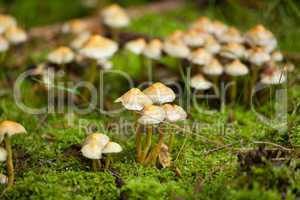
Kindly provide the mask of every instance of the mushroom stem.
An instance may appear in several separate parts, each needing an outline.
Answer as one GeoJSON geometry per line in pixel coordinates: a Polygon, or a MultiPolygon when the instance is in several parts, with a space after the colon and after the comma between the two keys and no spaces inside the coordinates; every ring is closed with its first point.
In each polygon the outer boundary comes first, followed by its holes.
{"type": "Polygon", "coordinates": [[[141,161],[143,162],[145,159],[147,155],[148,154],[151,147],[152,139],[152,127],[147,127],[147,133],[145,145],[145,148],[142,155],[141,161]]]}
{"type": "Polygon", "coordinates": [[[99,164],[98,160],[94,159],[92,161],[92,167],[94,172],[98,171],[99,169],[99,164]]]}
{"type": "Polygon", "coordinates": [[[212,81],[214,86],[215,92],[216,95],[219,96],[219,83],[218,85],[219,80],[218,76],[214,75],[216,76],[212,76],[212,81]]]}
{"type": "Polygon", "coordinates": [[[110,164],[112,160],[112,157],[109,155],[108,155],[105,161],[105,168],[106,170],[109,169],[110,164]]]}
{"type": "Polygon", "coordinates": [[[114,28],[112,28],[111,31],[112,36],[111,34],[113,40],[116,42],[120,41],[119,40],[119,30],[114,28]]]}
{"type": "Polygon", "coordinates": [[[232,76],[232,82],[233,84],[231,85],[230,96],[230,100],[232,105],[234,105],[235,101],[236,101],[237,87],[237,81],[236,77],[232,76]]]}
{"type": "Polygon", "coordinates": [[[140,164],[141,160],[141,156],[142,152],[141,153],[142,145],[141,143],[142,137],[140,130],[140,126],[138,125],[136,129],[136,156],[137,162],[139,162],[140,164]]]}
{"type": "MultiPolygon", "coordinates": [[[[87,70],[86,81],[87,81],[92,84],[94,84],[97,77],[97,60],[93,60],[91,65],[88,71],[87,70]]],[[[90,96],[88,88],[87,87],[83,94],[84,99],[87,100],[91,97],[90,96]]]]}
{"type": "Polygon", "coordinates": [[[250,71],[252,71],[250,83],[249,94],[248,100],[248,104],[250,104],[251,94],[252,96],[252,91],[255,89],[256,85],[257,78],[258,72],[258,66],[253,65],[252,68],[252,70],[250,71]]]}
{"type": "Polygon", "coordinates": [[[148,156],[145,162],[145,164],[151,164],[151,163],[155,164],[156,161],[159,153],[160,153],[161,147],[163,143],[163,134],[161,130],[159,129],[158,128],[159,132],[159,137],[158,144],[156,146],[151,152],[148,156]]]}
{"type": "Polygon", "coordinates": [[[9,188],[13,186],[14,180],[14,174],[13,157],[11,143],[9,136],[6,135],[5,138],[5,146],[7,153],[7,164],[8,178],[8,182],[7,187],[9,188]]]}

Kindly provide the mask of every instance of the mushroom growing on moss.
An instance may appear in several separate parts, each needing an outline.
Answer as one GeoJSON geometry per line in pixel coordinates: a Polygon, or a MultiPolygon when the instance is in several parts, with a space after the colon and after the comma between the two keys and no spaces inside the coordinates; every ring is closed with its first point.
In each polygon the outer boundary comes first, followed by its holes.
{"type": "Polygon", "coordinates": [[[15,27],[17,26],[17,22],[15,18],[9,15],[0,14],[0,34],[4,33],[7,29],[11,27],[15,27]]]}
{"type": "Polygon", "coordinates": [[[72,62],[74,60],[75,56],[75,55],[71,49],[67,47],[62,46],[55,49],[49,53],[47,58],[49,62],[59,65],[63,67],[67,64],[72,62]]]}
{"type": "Polygon", "coordinates": [[[14,173],[13,156],[11,144],[11,137],[15,136],[14,135],[26,133],[26,129],[20,124],[16,122],[5,120],[7,121],[2,121],[0,124],[0,141],[2,141],[4,140],[6,152],[7,152],[7,158],[6,163],[7,161],[8,182],[8,188],[13,186],[14,182],[14,173]]]}

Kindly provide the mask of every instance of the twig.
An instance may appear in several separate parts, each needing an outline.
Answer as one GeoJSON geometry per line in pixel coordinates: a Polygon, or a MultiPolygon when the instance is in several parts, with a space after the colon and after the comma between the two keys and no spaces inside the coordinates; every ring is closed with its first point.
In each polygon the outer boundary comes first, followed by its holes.
{"type": "Polygon", "coordinates": [[[283,149],[281,150],[290,151],[288,152],[293,151],[293,149],[287,148],[278,144],[266,141],[253,141],[254,144],[265,144],[274,146],[283,149]]]}

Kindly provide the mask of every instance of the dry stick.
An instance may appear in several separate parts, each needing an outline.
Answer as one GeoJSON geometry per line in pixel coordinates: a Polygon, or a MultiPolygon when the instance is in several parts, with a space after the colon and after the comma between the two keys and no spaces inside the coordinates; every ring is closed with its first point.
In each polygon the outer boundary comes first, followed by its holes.
{"type": "Polygon", "coordinates": [[[265,144],[274,146],[282,149],[286,151],[293,151],[293,149],[287,148],[278,144],[270,142],[264,141],[253,141],[254,144],[265,144]]]}
{"type": "Polygon", "coordinates": [[[142,154],[141,160],[143,163],[148,154],[151,147],[152,139],[152,127],[147,127],[147,133],[145,145],[145,148],[142,154]]]}
{"type": "Polygon", "coordinates": [[[5,138],[5,146],[7,153],[7,163],[8,179],[8,183],[7,187],[9,188],[13,186],[14,182],[14,174],[13,157],[11,143],[9,136],[6,135],[5,138]]]}

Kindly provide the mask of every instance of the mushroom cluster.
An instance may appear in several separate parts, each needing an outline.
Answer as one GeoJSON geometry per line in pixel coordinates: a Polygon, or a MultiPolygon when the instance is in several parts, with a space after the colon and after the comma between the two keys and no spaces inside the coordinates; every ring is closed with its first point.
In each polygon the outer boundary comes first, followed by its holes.
{"type": "MultiPolygon", "coordinates": [[[[10,46],[14,46],[22,44],[27,41],[28,35],[27,37],[27,33],[23,29],[18,26],[17,21],[13,16],[2,14],[0,14],[0,53],[3,54],[9,50],[10,46]]],[[[4,56],[1,57],[4,58],[4,56]]]]}
{"type": "Polygon", "coordinates": [[[184,120],[187,118],[187,115],[183,108],[179,106],[174,104],[169,104],[175,100],[176,96],[173,90],[162,83],[158,82],[151,85],[147,88],[142,91],[137,88],[133,88],[128,91],[114,102],[121,102],[125,109],[130,110],[136,112],[139,116],[137,120],[138,125],[136,133],[136,158],[137,162],[147,165],[156,164],[158,156],[162,150],[170,149],[172,144],[174,134],[170,132],[169,139],[169,144],[167,145],[164,144],[164,134],[162,127],[164,123],[170,128],[169,124],[184,120]],[[152,137],[154,130],[158,130],[158,141],[156,145],[152,145],[152,137]],[[142,146],[142,134],[141,132],[142,128],[147,129],[146,138],[142,146]]]}
{"type": "Polygon", "coordinates": [[[110,154],[118,153],[122,151],[122,147],[117,143],[110,141],[110,138],[106,135],[99,133],[95,133],[88,135],[83,144],[81,150],[83,156],[87,158],[92,160],[92,166],[94,171],[98,171],[102,169],[102,164],[101,159],[103,158],[103,154],[105,154],[106,155],[105,160],[104,169],[109,169],[110,164],[112,160],[112,158],[110,154]]]}
{"type": "Polygon", "coordinates": [[[4,175],[1,174],[1,182],[6,184],[7,183],[8,188],[13,186],[14,182],[14,172],[13,155],[11,141],[11,137],[12,137],[18,134],[22,134],[26,133],[26,129],[20,124],[16,122],[7,120],[0,122],[0,144],[4,142],[5,148],[0,147],[0,162],[2,162],[6,161],[8,177],[7,176],[7,180],[4,175]]]}

